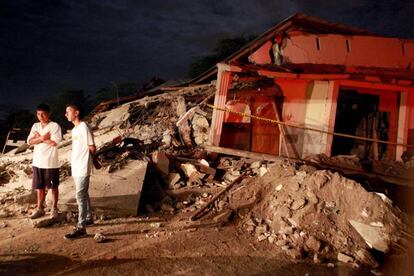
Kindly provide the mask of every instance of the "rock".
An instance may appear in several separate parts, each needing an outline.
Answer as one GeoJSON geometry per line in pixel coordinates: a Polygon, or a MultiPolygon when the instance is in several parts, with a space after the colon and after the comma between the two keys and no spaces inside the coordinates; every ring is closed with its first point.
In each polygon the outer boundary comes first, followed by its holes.
{"type": "Polygon", "coordinates": [[[275,188],[277,190],[275,191],[280,191],[283,187],[283,185],[281,184],[279,185],[275,188]]]}
{"type": "Polygon", "coordinates": [[[160,172],[162,172],[166,177],[169,173],[169,160],[163,151],[154,151],[152,154],[152,160],[156,165],[156,166],[160,172]]]}
{"type": "Polygon", "coordinates": [[[261,176],[261,177],[265,175],[268,171],[267,168],[266,168],[263,166],[259,168],[259,176],[261,176]]]}
{"type": "Polygon", "coordinates": [[[253,162],[250,166],[251,169],[259,169],[261,167],[262,163],[262,161],[257,161],[253,162]]]}
{"type": "Polygon", "coordinates": [[[354,228],[361,236],[370,247],[380,251],[386,253],[389,251],[389,236],[385,233],[383,232],[381,228],[369,225],[353,220],[349,220],[350,223],[354,228]]]}
{"type": "Polygon", "coordinates": [[[106,237],[101,233],[100,234],[99,232],[94,235],[94,240],[98,243],[102,243],[106,241],[106,237]]]}
{"type": "Polygon", "coordinates": [[[299,183],[295,182],[291,183],[290,182],[289,187],[290,189],[295,192],[299,191],[300,187],[299,183]]]}
{"type": "Polygon", "coordinates": [[[263,224],[256,227],[256,234],[258,235],[265,234],[263,233],[267,232],[268,228],[267,225],[263,224]]]}
{"type": "Polygon", "coordinates": [[[175,210],[175,208],[169,204],[168,203],[165,203],[161,204],[161,208],[160,206],[161,210],[162,210],[166,212],[174,212],[175,210]]]}
{"type": "Polygon", "coordinates": [[[255,226],[251,225],[248,225],[246,229],[247,232],[249,233],[253,233],[255,230],[255,226]]]}
{"type": "Polygon", "coordinates": [[[8,227],[8,224],[4,222],[1,222],[0,224],[0,228],[4,228],[8,227]]]}
{"type": "Polygon", "coordinates": [[[300,199],[295,199],[291,205],[290,209],[294,210],[298,210],[302,208],[306,205],[306,200],[303,198],[298,198],[300,199]]]}
{"type": "Polygon", "coordinates": [[[300,259],[302,258],[302,254],[301,250],[300,250],[296,248],[291,248],[293,249],[288,249],[286,252],[287,255],[294,259],[300,259]]]}
{"type": "Polygon", "coordinates": [[[282,247],[288,245],[288,241],[282,239],[277,241],[276,240],[275,244],[280,247],[282,247]]]}
{"type": "Polygon", "coordinates": [[[188,177],[190,181],[190,185],[194,184],[192,183],[197,183],[201,184],[201,179],[203,176],[204,175],[197,171],[196,167],[192,164],[188,163],[183,163],[185,164],[181,164],[181,168],[184,172],[187,177],[188,177]]]}
{"type": "Polygon", "coordinates": [[[320,264],[321,262],[319,258],[319,256],[316,252],[313,257],[313,262],[316,264],[320,264]]]}
{"type": "Polygon", "coordinates": [[[368,208],[364,208],[361,212],[361,216],[365,218],[368,218],[371,214],[371,213],[368,208]]]}
{"type": "Polygon", "coordinates": [[[262,234],[258,236],[258,240],[259,242],[267,239],[267,237],[263,234],[262,234]]]}
{"type": "Polygon", "coordinates": [[[174,102],[176,105],[176,114],[179,118],[180,117],[186,113],[186,106],[184,97],[180,96],[178,96],[174,102]]]}
{"type": "Polygon", "coordinates": [[[324,171],[317,171],[317,172],[313,174],[313,178],[314,182],[319,190],[320,189],[328,182],[329,178],[326,176],[324,171]]]}
{"type": "Polygon", "coordinates": [[[169,188],[175,188],[175,184],[180,181],[180,175],[177,173],[170,173],[168,176],[168,184],[169,188]]]}
{"type": "Polygon", "coordinates": [[[35,190],[26,190],[22,193],[21,193],[14,198],[14,201],[19,204],[32,203],[36,202],[37,197],[36,192],[35,190]]]}
{"type": "Polygon", "coordinates": [[[383,273],[377,270],[370,270],[371,273],[377,276],[382,276],[383,274],[383,273]]]}
{"type": "Polygon", "coordinates": [[[278,209],[278,213],[280,217],[289,218],[293,217],[292,216],[292,212],[287,206],[283,206],[278,209]]]}
{"type": "Polygon", "coordinates": [[[345,254],[341,253],[338,253],[337,257],[338,261],[345,263],[352,263],[354,260],[354,258],[345,254]]]}
{"type": "Polygon", "coordinates": [[[355,255],[356,259],[361,262],[361,263],[373,268],[377,268],[379,265],[379,264],[375,259],[368,251],[364,249],[361,249],[357,251],[355,255]]]}
{"type": "Polygon", "coordinates": [[[309,249],[315,252],[319,252],[321,248],[321,243],[318,239],[313,236],[311,236],[306,240],[305,244],[309,249]]]}
{"type": "Polygon", "coordinates": [[[290,246],[288,245],[284,245],[286,246],[283,246],[280,248],[284,251],[286,251],[290,249],[290,246]]]}
{"type": "Polygon", "coordinates": [[[192,127],[193,131],[194,141],[197,145],[201,145],[208,141],[208,139],[210,128],[209,124],[206,118],[205,117],[198,114],[195,114],[192,120],[192,127]]]}
{"type": "Polygon", "coordinates": [[[327,266],[327,267],[332,268],[336,267],[334,266],[336,265],[332,263],[328,263],[327,266]]]}
{"type": "Polygon", "coordinates": [[[150,227],[155,228],[160,228],[162,224],[159,222],[152,222],[154,223],[150,223],[150,227]]]}
{"type": "Polygon", "coordinates": [[[6,218],[10,216],[8,212],[5,210],[0,210],[0,218],[6,218]]]}
{"type": "Polygon", "coordinates": [[[275,242],[276,238],[276,236],[274,235],[270,235],[268,238],[269,243],[273,244],[275,242]]]}
{"type": "Polygon", "coordinates": [[[379,222],[371,222],[370,225],[376,227],[384,227],[384,224],[383,223],[378,221],[379,222]]]}
{"type": "Polygon", "coordinates": [[[66,220],[66,213],[59,213],[57,217],[55,218],[53,218],[49,216],[44,216],[37,219],[31,219],[32,226],[35,228],[41,228],[46,227],[62,222],[66,220]]]}
{"type": "Polygon", "coordinates": [[[315,204],[317,204],[319,201],[318,197],[311,191],[308,191],[307,194],[308,199],[310,203],[315,204]]]}
{"type": "Polygon", "coordinates": [[[220,213],[213,218],[213,221],[217,223],[224,223],[229,221],[230,217],[232,214],[232,210],[227,210],[229,209],[225,210],[220,213]]]}

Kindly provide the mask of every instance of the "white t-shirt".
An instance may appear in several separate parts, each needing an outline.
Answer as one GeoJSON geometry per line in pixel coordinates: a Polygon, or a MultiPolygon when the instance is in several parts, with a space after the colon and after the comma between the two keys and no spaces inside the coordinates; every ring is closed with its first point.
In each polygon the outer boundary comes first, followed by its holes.
{"type": "MultiPolygon", "coordinates": [[[[52,146],[42,142],[38,144],[34,145],[34,149],[32,165],[39,168],[59,168],[58,150],[56,146],[52,146]]],[[[27,142],[34,137],[36,131],[42,136],[49,132],[50,132],[50,139],[58,144],[62,139],[62,135],[60,126],[56,123],[51,121],[45,126],[43,128],[40,122],[35,123],[32,127],[30,133],[28,137],[27,142]]]]}
{"type": "Polygon", "coordinates": [[[85,122],[80,122],[80,124],[76,126],[72,129],[72,146],[71,161],[72,177],[82,177],[91,175],[92,167],[92,157],[89,150],[89,145],[94,145],[94,141],[93,136],[89,128],[85,122]]]}

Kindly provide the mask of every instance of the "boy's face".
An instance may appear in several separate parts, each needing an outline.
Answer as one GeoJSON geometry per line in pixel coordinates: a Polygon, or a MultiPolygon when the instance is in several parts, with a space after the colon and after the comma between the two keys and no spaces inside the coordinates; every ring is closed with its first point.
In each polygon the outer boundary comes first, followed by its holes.
{"type": "Polygon", "coordinates": [[[67,119],[69,122],[73,122],[79,115],[79,111],[74,109],[74,108],[69,106],[69,107],[66,108],[66,112],[65,115],[67,119]]]}
{"type": "Polygon", "coordinates": [[[41,110],[37,110],[36,113],[37,118],[39,121],[39,122],[43,123],[47,123],[49,122],[50,114],[49,112],[41,110]]]}

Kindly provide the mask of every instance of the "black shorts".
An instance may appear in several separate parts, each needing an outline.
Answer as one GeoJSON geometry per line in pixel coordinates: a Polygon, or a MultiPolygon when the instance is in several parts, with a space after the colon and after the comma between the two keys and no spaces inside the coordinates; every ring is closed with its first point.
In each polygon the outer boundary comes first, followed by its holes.
{"type": "Polygon", "coordinates": [[[33,167],[33,171],[32,188],[35,189],[44,189],[45,187],[50,188],[57,188],[59,185],[59,168],[38,168],[34,166],[33,167]]]}

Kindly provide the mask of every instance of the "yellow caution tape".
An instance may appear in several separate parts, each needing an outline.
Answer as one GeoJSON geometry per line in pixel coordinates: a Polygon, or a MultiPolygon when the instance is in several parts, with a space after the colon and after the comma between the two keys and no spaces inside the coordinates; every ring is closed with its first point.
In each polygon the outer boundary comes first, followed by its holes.
{"type": "Polygon", "coordinates": [[[267,122],[274,124],[278,124],[290,127],[322,133],[326,134],[355,139],[357,140],[373,142],[385,144],[390,145],[408,147],[414,147],[414,145],[399,143],[376,139],[363,137],[352,135],[322,130],[314,128],[301,126],[272,119],[257,116],[244,113],[223,108],[208,104],[204,104],[213,109],[226,112],[240,115],[244,117],[250,117],[250,118],[267,122]]]}

